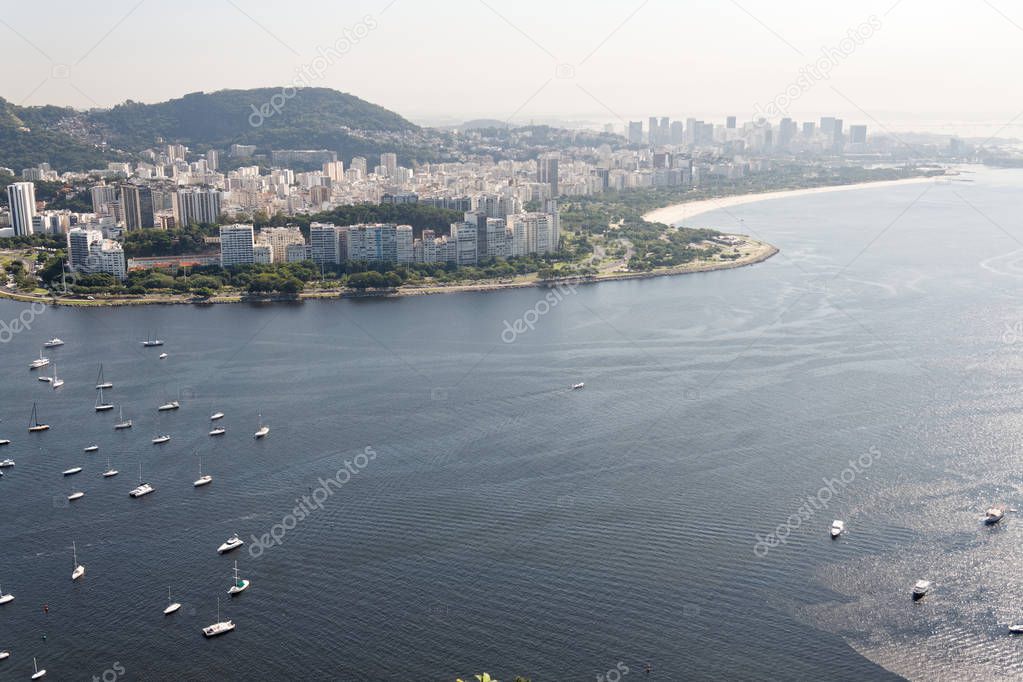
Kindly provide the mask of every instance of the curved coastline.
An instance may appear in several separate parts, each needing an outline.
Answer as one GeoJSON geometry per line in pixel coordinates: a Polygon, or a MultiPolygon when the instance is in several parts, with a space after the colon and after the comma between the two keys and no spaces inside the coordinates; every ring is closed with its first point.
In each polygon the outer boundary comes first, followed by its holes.
{"type": "Polygon", "coordinates": [[[934,183],[934,177],[922,176],[904,179],[786,190],[728,196],[681,203],[653,210],[643,215],[643,219],[649,222],[665,224],[675,226],[703,214],[757,202],[837,192],[915,184],[934,183]]]}
{"type": "MultiPolygon", "coordinates": [[[[361,292],[345,290],[324,290],[304,292],[297,297],[252,297],[239,295],[217,296],[207,300],[198,300],[185,296],[157,296],[137,298],[102,298],[92,301],[23,294],[0,289],[0,297],[20,302],[59,306],[84,307],[151,305],[209,305],[247,303],[286,302],[356,298],[391,298],[452,293],[493,292],[507,289],[546,288],[561,285],[584,285],[617,281],[658,278],[741,268],[764,262],[780,252],[776,247],[746,235],[728,234],[745,240],[750,250],[734,261],[704,262],[646,272],[619,272],[554,280],[527,279],[508,282],[481,282],[469,284],[407,286],[394,290],[361,292]]],[[[836,192],[934,182],[932,176],[906,179],[736,195],[679,203],[653,210],[643,215],[645,221],[677,226],[703,214],[757,202],[836,192]]]]}

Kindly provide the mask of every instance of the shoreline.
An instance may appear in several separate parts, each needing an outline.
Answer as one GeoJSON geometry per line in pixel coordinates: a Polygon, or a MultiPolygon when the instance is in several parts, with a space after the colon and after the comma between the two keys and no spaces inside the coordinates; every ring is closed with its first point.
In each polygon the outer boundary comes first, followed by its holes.
{"type": "MultiPolygon", "coordinates": [[[[198,305],[202,306],[247,303],[299,302],[309,300],[357,299],[372,298],[398,298],[439,294],[492,292],[509,289],[549,288],[561,285],[587,285],[608,282],[647,279],[720,271],[752,266],[766,261],[779,253],[779,249],[770,244],[752,239],[749,235],[725,234],[743,239],[754,250],[733,261],[720,261],[703,262],[647,272],[621,272],[548,280],[531,279],[523,281],[444,285],[405,286],[398,289],[373,291],[323,290],[304,292],[296,297],[250,297],[236,294],[200,300],[184,296],[164,296],[86,300],[82,299],[64,299],[47,296],[21,294],[0,288],[0,298],[19,302],[61,307],[113,307],[147,305],[198,305]]],[[[642,216],[644,220],[674,227],[703,214],[763,201],[874,188],[881,188],[935,182],[931,175],[894,180],[744,194],[679,203],[653,210],[642,216]]]]}
{"type": "Polygon", "coordinates": [[[651,211],[642,216],[645,221],[676,226],[703,214],[758,202],[845,191],[928,183],[934,183],[934,177],[922,176],[913,178],[828,186],[736,195],[679,203],[651,211]]]}
{"type": "Polygon", "coordinates": [[[384,298],[391,299],[419,296],[464,293],[483,293],[514,289],[538,288],[543,289],[565,286],[593,285],[608,282],[649,279],[728,270],[752,266],[766,261],[780,252],[775,246],[742,235],[729,235],[743,238],[750,251],[734,261],[699,262],[647,272],[622,272],[588,276],[569,277],[553,280],[531,280],[512,282],[488,282],[471,284],[407,286],[392,290],[381,290],[360,292],[348,290],[317,290],[304,292],[296,297],[277,296],[267,297],[251,297],[239,295],[218,296],[205,301],[183,296],[83,300],[79,299],[55,299],[49,296],[29,295],[0,290],[0,298],[25,303],[41,303],[48,306],[63,307],[122,307],[148,305],[192,305],[205,306],[248,303],[257,304],[327,300],[384,298]]]}

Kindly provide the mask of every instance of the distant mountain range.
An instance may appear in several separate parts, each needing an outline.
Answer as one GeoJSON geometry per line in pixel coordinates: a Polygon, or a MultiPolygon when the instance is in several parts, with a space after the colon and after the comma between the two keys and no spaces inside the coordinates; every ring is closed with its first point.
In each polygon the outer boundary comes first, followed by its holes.
{"type": "Polygon", "coordinates": [[[82,111],[54,106],[22,107],[0,98],[0,165],[19,170],[47,162],[56,170],[85,170],[105,167],[106,162],[129,159],[142,150],[170,143],[181,143],[198,152],[214,149],[226,150],[233,144],[256,145],[260,153],[267,154],[274,149],[326,149],[337,151],[342,158],[393,151],[422,160],[432,160],[438,146],[430,143],[434,132],[423,129],[391,111],[348,94],[324,88],[306,88],[284,91],[280,87],[243,90],[225,90],[213,93],[194,93],[156,105],[128,101],[111,109],[82,111]]]}

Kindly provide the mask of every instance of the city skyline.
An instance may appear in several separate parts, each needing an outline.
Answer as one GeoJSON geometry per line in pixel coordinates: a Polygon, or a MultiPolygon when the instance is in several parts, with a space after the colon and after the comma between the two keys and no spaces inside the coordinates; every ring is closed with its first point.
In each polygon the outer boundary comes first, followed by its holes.
{"type": "Polygon", "coordinates": [[[646,115],[749,118],[792,86],[813,65],[831,54],[827,77],[813,76],[785,113],[797,118],[814,118],[827,111],[879,127],[941,129],[957,123],[992,132],[1006,126],[1014,132],[1023,97],[1004,90],[1004,68],[1021,49],[1012,8],[992,2],[969,8],[942,2],[942,12],[913,13],[912,2],[872,1],[822,12],[816,4],[799,1],[779,7],[757,0],[714,4],[702,1],[679,7],[656,2],[543,5],[532,0],[512,4],[466,0],[451,8],[459,22],[438,21],[433,10],[409,3],[359,0],[342,8],[321,4],[314,24],[307,13],[281,13],[269,2],[203,4],[186,0],[167,8],[151,2],[116,2],[103,15],[71,3],[59,3],[68,19],[53,27],[41,7],[19,4],[5,13],[0,54],[20,67],[9,72],[3,96],[14,103],[109,107],[129,99],[154,103],[196,91],[289,85],[302,73],[303,85],[334,88],[385,106],[421,123],[437,124],[484,117],[521,123],[569,119],[599,124],[646,115]],[[396,47],[414,42],[426,27],[430,47],[407,52],[396,47]],[[152,49],[160,35],[173,36],[173,47],[152,49]],[[128,53],[136,68],[119,68],[128,53]],[[952,99],[945,94],[951,87],[963,95],[952,99]]]}

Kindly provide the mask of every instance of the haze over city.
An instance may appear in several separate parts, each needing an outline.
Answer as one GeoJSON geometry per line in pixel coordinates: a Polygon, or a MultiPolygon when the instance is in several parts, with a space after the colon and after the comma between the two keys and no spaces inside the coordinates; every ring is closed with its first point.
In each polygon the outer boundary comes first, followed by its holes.
{"type": "Polygon", "coordinates": [[[482,116],[520,124],[535,121],[617,122],[653,113],[714,119],[733,114],[744,120],[796,80],[801,70],[841,43],[856,27],[874,20],[876,31],[793,103],[788,113],[799,119],[829,113],[891,128],[983,135],[995,132],[1023,111],[1023,94],[1006,87],[1013,65],[1023,60],[1023,9],[1004,0],[959,1],[881,0],[827,5],[812,1],[716,0],[614,2],[458,0],[440,6],[395,0],[306,3],[296,12],[268,0],[184,0],[173,3],[131,0],[110,0],[100,13],[87,4],[60,0],[50,3],[10,3],[0,22],[0,57],[13,67],[5,74],[5,97],[17,103],[109,107],[128,99],[146,102],[163,101],[191,91],[286,85],[324,49],[369,19],[375,25],[311,84],[349,92],[400,112],[418,123],[455,123],[482,116]]]}

